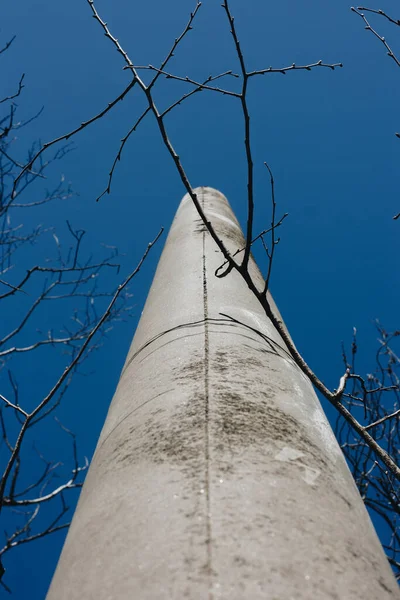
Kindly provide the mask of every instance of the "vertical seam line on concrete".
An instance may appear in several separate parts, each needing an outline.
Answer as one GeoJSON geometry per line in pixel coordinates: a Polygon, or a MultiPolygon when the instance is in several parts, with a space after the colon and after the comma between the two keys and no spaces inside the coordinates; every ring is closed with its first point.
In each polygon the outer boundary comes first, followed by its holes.
{"type": "MultiPolygon", "coordinates": [[[[206,259],[205,245],[206,241],[206,229],[204,226],[203,233],[203,250],[202,254],[203,268],[203,297],[204,319],[204,359],[205,363],[204,368],[205,404],[205,477],[206,507],[206,533],[207,555],[207,568],[209,580],[209,600],[212,600],[212,570],[211,525],[210,502],[210,473],[209,434],[209,339],[208,316],[208,297],[207,282],[206,259]]],[[[202,188],[201,204],[204,212],[204,191],[202,188]]]]}

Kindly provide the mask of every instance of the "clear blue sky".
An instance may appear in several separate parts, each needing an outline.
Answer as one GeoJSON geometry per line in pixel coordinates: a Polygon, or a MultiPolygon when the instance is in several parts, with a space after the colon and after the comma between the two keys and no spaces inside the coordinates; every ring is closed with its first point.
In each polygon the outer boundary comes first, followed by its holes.
{"type": "MultiPolygon", "coordinates": [[[[386,56],[383,46],[367,31],[346,0],[323,2],[316,0],[267,2],[259,0],[230,0],[248,67],[254,69],[318,62],[343,62],[343,69],[268,75],[251,82],[250,102],[253,131],[257,197],[256,229],[262,230],[269,224],[269,185],[263,162],[267,160],[274,172],[279,213],[288,212],[273,272],[272,291],[295,342],[311,366],[330,387],[336,387],[342,372],[340,341],[350,344],[353,326],[357,327],[361,354],[360,371],[372,369],[377,336],[371,321],[378,317],[388,330],[399,326],[398,312],[400,288],[396,259],[399,251],[400,222],[391,219],[400,210],[399,173],[400,140],[393,135],[400,130],[398,67],[386,56]]],[[[115,175],[112,194],[95,203],[96,196],[101,192],[120,141],[145,106],[137,90],[109,115],[75,138],[75,148],[58,167],[72,183],[80,196],[22,215],[27,228],[38,223],[56,227],[60,237],[65,234],[65,219],[87,230],[86,251],[96,253],[100,242],[118,246],[123,257],[121,278],[132,269],[162,224],[168,229],[184,190],[150,117],[131,138],[115,175]]],[[[72,128],[104,107],[124,89],[129,77],[119,56],[101,31],[85,1],[52,2],[48,0],[22,0],[4,3],[0,10],[1,46],[13,35],[17,36],[13,46],[1,59],[1,97],[14,89],[22,72],[26,72],[24,95],[19,99],[20,117],[28,118],[44,105],[43,115],[23,131],[20,150],[36,139],[48,141],[72,128]]],[[[233,99],[203,91],[178,109],[168,121],[170,137],[183,161],[192,184],[216,187],[228,197],[239,219],[244,223],[246,184],[242,125],[238,103],[233,99]]],[[[160,244],[133,285],[133,318],[115,327],[106,347],[93,358],[87,370],[96,374],[77,379],[60,413],[63,423],[77,434],[81,456],[91,457],[162,248],[160,244]]],[[[176,36],[181,32],[195,3],[185,0],[141,2],[99,0],[97,8],[136,64],[160,64],[176,36]]],[[[175,74],[201,79],[228,69],[239,70],[224,13],[218,1],[205,0],[193,30],[185,39],[170,68],[175,74]]],[[[43,600],[64,538],[59,534],[10,554],[5,564],[8,582],[16,599],[43,600]]],[[[42,392],[41,384],[53,381],[52,371],[60,366],[56,357],[44,365],[37,354],[37,361],[20,365],[21,392],[33,396],[42,392]]],[[[47,433],[43,427],[39,446],[47,456],[68,461],[67,443],[56,428],[47,433]]],[[[156,96],[162,108],[191,88],[185,84],[163,81],[156,96]]],[[[379,29],[400,51],[400,38],[395,29],[378,20],[379,29]]],[[[50,235],[36,251],[39,258],[54,254],[54,242],[50,235]]],[[[378,6],[393,13],[398,5],[388,0],[378,6]]],[[[52,326],[49,315],[43,315],[42,329],[52,326]]],[[[115,287],[117,280],[113,273],[108,284],[115,287]]]]}

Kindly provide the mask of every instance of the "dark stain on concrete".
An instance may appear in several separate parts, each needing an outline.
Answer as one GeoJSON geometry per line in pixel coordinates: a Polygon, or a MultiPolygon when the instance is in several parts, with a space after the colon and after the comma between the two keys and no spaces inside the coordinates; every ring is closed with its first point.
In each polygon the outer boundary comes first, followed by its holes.
{"type": "MultiPolygon", "coordinates": [[[[311,441],[303,425],[276,405],[275,397],[284,390],[274,383],[266,383],[263,390],[254,395],[254,380],[263,377],[263,370],[268,367],[255,350],[244,355],[239,349],[230,348],[217,350],[210,358],[211,389],[210,404],[210,420],[211,448],[216,458],[237,456],[250,446],[256,447],[269,461],[271,453],[289,443],[307,457],[307,465],[323,471],[327,465],[327,461],[321,449],[311,441]],[[248,372],[248,377],[243,377],[243,372],[248,372]]],[[[187,387],[186,402],[177,405],[173,418],[163,419],[163,407],[156,406],[144,421],[132,422],[128,434],[116,442],[113,452],[116,465],[130,461],[134,462],[146,459],[156,463],[171,462],[181,467],[189,477],[197,476],[204,462],[205,413],[205,399],[203,387],[204,369],[204,360],[199,353],[183,365],[177,365],[172,372],[175,387],[181,390],[187,387]]],[[[170,392],[163,397],[163,402],[175,403],[170,392]]],[[[278,463],[281,471],[293,467],[288,463],[278,463]]],[[[229,465],[228,471],[234,472],[235,466],[235,461],[229,465]]]]}
{"type": "Polygon", "coordinates": [[[217,449],[222,453],[227,447],[233,453],[242,451],[242,449],[251,445],[259,447],[261,452],[273,443],[275,447],[277,441],[283,445],[289,444],[307,456],[307,465],[321,469],[327,466],[327,462],[319,447],[311,441],[304,427],[290,415],[278,408],[270,399],[275,395],[267,391],[263,392],[261,397],[250,397],[246,394],[241,395],[232,391],[224,391],[216,395],[215,402],[215,420],[213,424],[213,431],[218,440],[217,449]]]}

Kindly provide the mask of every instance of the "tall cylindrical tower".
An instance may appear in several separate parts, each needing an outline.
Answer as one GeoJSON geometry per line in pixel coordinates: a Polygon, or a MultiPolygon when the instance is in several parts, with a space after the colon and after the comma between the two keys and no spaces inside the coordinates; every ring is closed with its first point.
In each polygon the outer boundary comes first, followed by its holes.
{"type": "MultiPolygon", "coordinates": [[[[111,404],[47,600],[218,600],[328,600],[385,600],[399,597],[398,588],[343,457],[310,382],[293,361],[282,340],[241,278],[235,271],[220,280],[213,275],[224,259],[203,225],[189,196],[184,196],[173,223],[144,310],[111,404]]],[[[224,195],[207,187],[196,190],[208,218],[231,252],[245,245],[241,229],[224,195]]],[[[253,278],[262,285],[261,276],[253,260],[250,265],[253,278]]]]}

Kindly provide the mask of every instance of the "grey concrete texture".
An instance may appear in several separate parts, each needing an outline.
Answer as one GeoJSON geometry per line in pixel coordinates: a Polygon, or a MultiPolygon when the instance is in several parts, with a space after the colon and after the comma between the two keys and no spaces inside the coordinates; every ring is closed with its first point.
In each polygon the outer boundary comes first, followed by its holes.
{"type": "MultiPolygon", "coordinates": [[[[213,274],[223,261],[219,250],[203,225],[189,197],[184,196],[172,226],[93,459],[47,600],[302,600],[386,600],[400,597],[397,585],[342,454],[310,382],[293,362],[282,340],[237,272],[219,280],[213,274]]],[[[224,195],[208,187],[195,190],[221,239],[232,252],[244,245],[243,235],[224,195]]],[[[252,276],[262,285],[261,273],[252,261],[252,276]]]]}

